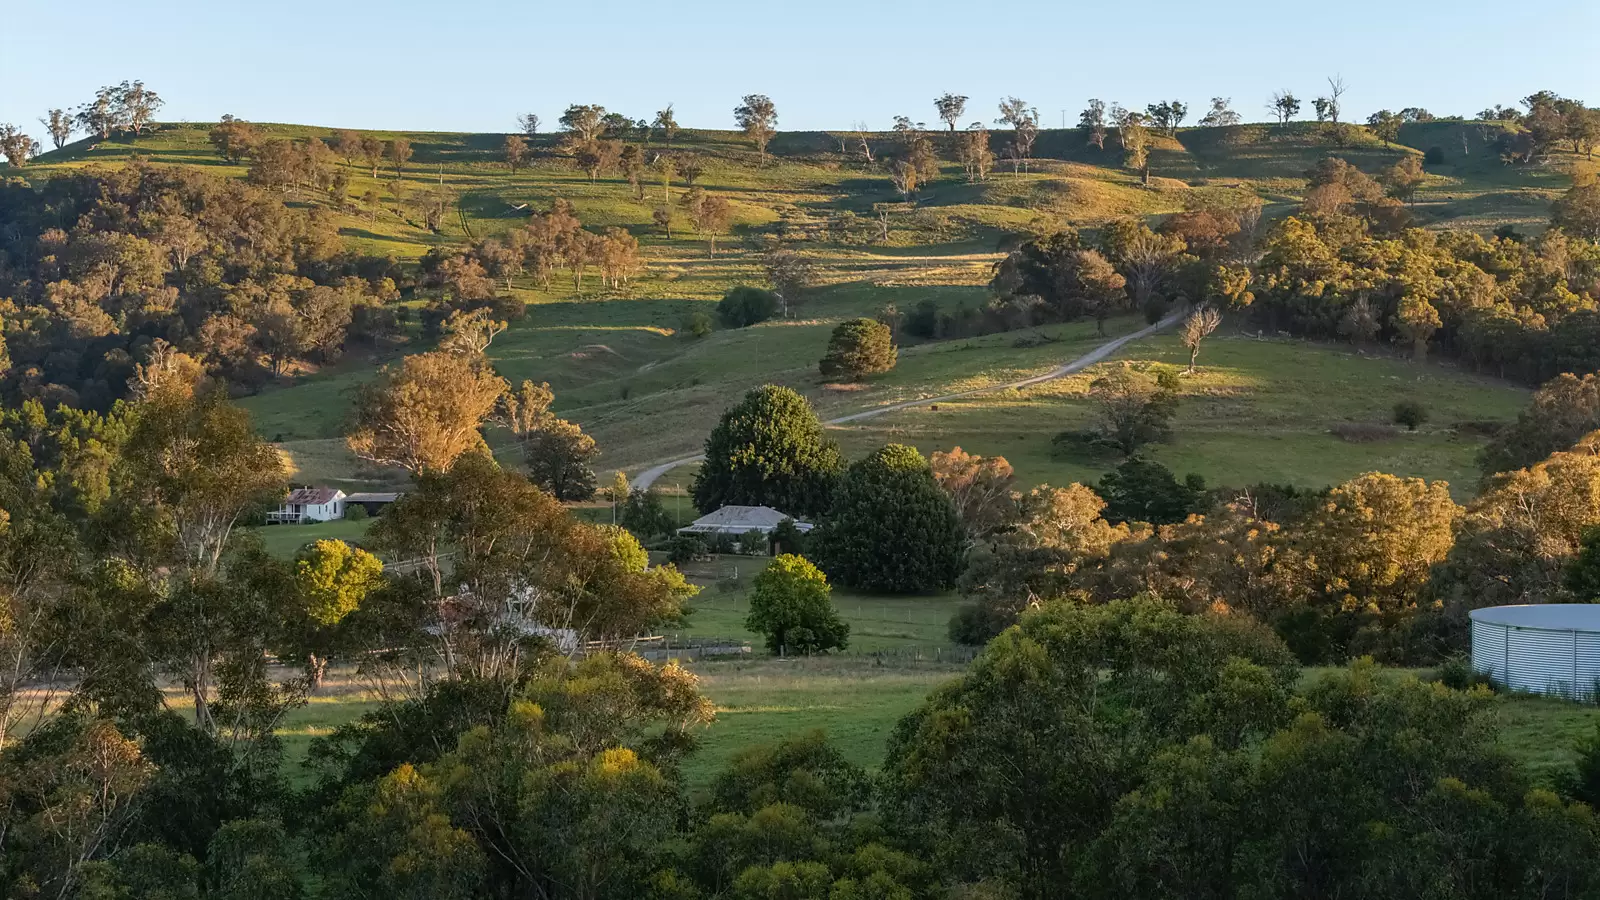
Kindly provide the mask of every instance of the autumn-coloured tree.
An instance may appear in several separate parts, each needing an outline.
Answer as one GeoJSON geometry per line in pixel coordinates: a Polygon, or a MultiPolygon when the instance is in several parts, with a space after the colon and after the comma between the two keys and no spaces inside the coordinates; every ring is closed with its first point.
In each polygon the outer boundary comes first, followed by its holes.
{"type": "Polygon", "coordinates": [[[968,453],[958,446],[947,452],[935,451],[930,458],[930,467],[936,481],[951,497],[970,536],[981,536],[1009,521],[1016,515],[1016,506],[1012,496],[1016,476],[1011,465],[1003,456],[986,457],[968,453]]]}
{"type": "Polygon", "coordinates": [[[465,354],[483,354],[496,336],[507,329],[508,325],[506,321],[494,319],[492,309],[485,307],[473,309],[452,311],[443,324],[442,329],[445,335],[439,346],[441,351],[465,354]]]}
{"type": "Polygon", "coordinates": [[[1574,185],[1552,205],[1552,223],[1574,237],[1593,243],[1600,243],[1600,182],[1592,182],[1574,185]]]}
{"type": "Polygon", "coordinates": [[[1455,541],[1455,528],[1463,512],[1450,497],[1448,483],[1376,473],[1369,473],[1333,488],[1307,519],[1299,539],[1300,547],[1307,553],[1324,596],[1334,610],[1383,609],[1415,603],[1427,585],[1431,568],[1445,559],[1455,541]]]}
{"type": "Polygon", "coordinates": [[[709,255],[715,256],[717,235],[728,228],[732,212],[731,205],[725,197],[709,194],[699,187],[693,187],[679,201],[690,217],[691,223],[697,232],[708,241],[709,255]]]}
{"type": "Polygon", "coordinates": [[[485,447],[480,427],[494,410],[508,387],[480,354],[438,351],[405,357],[397,366],[386,366],[375,380],[361,390],[354,406],[354,425],[346,440],[354,455],[375,463],[400,468],[415,475],[445,471],[463,453],[485,447]]]}
{"type": "Polygon", "coordinates": [[[1436,307],[1424,297],[1408,296],[1401,300],[1395,319],[1395,326],[1400,335],[1411,342],[1413,349],[1413,358],[1420,360],[1426,357],[1429,339],[1443,325],[1436,307]]]}
{"type": "Polygon", "coordinates": [[[1560,375],[1540,386],[1515,422],[1501,428],[1481,452],[1479,463],[1485,476],[1532,466],[1555,453],[1568,450],[1577,442],[1600,428],[1600,372],[1579,377],[1569,373],[1560,375]]]}
{"type": "Polygon", "coordinates": [[[524,137],[517,135],[508,135],[504,140],[502,150],[502,156],[511,172],[515,174],[517,170],[526,164],[529,154],[528,146],[524,137]]]}

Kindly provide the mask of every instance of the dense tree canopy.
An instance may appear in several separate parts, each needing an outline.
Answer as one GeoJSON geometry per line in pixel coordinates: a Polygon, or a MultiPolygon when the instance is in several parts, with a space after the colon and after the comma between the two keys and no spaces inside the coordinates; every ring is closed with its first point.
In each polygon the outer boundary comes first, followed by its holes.
{"type": "Polygon", "coordinates": [[[361,257],[344,250],[334,224],[322,210],[293,208],[259,187],[174,166],[135,163],[113,170],[89,168],[40,180],[34,187],[15,180],[0,186],[0,293],[18,307],[5,317],[4,337],[11,365],[4,384],[12,396],[39,396],[101,411],[123,395],[133,365],[155,338],[169,341],[203,362],[210,373],[250,386],[299,364],[331,363],[354,341],[387,340],[393,331],[376,312],[394,295],[395,267],[387,261],[361,257]]]}
{"type": "Polygon", "coordinates": [[[891,444],[854,463],[841,478],[828,516],[809,538],[810,551],[832,579],[847,585],[876,592],[897,593],[929,592],[952,586],[960,572],[966,533],[952,500],[938,485],[926,460],[912,447],[891,444]]]}
{"type": "Polygon", "coordinates": [[[1532,241],[1408,228],[1384,211],[1376,183],[1353,167],[1335,161],[1312,172],[1315,186],[1303,213],[1285,219],[1264,238],[1252,294],[1251,314],[1266,326],[1318,337],[1346,337],[1357,343],[1381,338],[1412,346],[1417,354],[1436,347],[1480,370],[1530,381],[1545,381],[1564,372],[1588,372],[1600,367],[1595,351],[1600,290],[1600,246],[1553,228],[1532,241]]]}
{"type": "Polygon", "coordinates": [[[706,459],[695,479],[692,491],[696,507],[706,513],[727,505],[766,505],[792,516],[818,515],[828,510],[834,482],[844,465],[837,446],[826,435],[810,404],[792,389],[769,385],[748,392],[740,403],[726,411],[705,442],[706,459]]]}
{"type": "Polygon", "coordinates": [[[1448,884],[1452,896],[1536,896],[1549,879],[1592,885],[1597,874],[1566,853],[1592,853],[1599,833],[1588,810],[1527,787],[1496,743],[1485,719],[1485,698],[1411,680],[1395,684],[1362,665],[1319,681],[1297,696],[1298,671],[1281,642],[1244,621],[1222,616],[1186,616],[1158,602],[1140,599],[1097,607],[1047,606],[995,641],[964,676],[942,688],[897,728],[885,766],[893,816],[907,823],[952,866],[946,876],[1020,897],[1088,896],[1227,897],[1255,890],[1306,895],[1412,896],[1448,884]]]}

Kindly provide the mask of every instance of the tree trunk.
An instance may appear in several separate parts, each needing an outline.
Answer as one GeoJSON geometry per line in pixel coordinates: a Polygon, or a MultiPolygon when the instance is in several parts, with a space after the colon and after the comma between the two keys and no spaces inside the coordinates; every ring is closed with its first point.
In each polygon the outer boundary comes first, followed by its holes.
{"type": "Polygon", "coordinates": [[[1199,349],[1198,344],[1190,348],[1190,358],[1187,373],[1193,375],[1196,371],[1196,365],[1199,349]]]}

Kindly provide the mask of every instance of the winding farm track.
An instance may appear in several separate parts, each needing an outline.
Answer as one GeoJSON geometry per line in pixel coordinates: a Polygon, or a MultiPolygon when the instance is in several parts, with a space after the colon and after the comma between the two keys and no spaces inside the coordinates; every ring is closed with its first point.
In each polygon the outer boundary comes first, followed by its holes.
{"type": "MultiPolygon", "coordinates": [[[[1009,383],[938,396],[918,399],[874,408],[827,420],[822,424],[835,425],[860,421],[910,408],[955,400],[991,392],[1028,387],[1074,374],[1107,358],[1127,344],[1172,327],[1183,318],[1181,310],[1143,328],[1110,340],[1089,352],[1040,375],[1009,383]]],[[[633,480],[632,487],[645,490],[663,475],[674,468],[703,460],[703,453],[651,466],[633,480]]]]}

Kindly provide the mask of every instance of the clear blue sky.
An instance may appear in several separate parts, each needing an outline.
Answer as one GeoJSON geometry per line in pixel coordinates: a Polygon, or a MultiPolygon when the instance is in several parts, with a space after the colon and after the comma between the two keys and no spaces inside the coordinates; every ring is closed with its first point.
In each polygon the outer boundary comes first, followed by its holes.
{"type": "Polygon", "coordinates": [[[1344,106],[1353,119],[1382,107],[1424,106],[1437,114],[1466,114],[1546,88],[1600,105],[1600,3],[1595,0],[1459,0],[1354,0],[1315,4],[1297,0],[1149,0],[1139,3],[818,0],[766,3],[725,0],[548,2],[305,0],[246,3],[189,0],[17,2],[0,17],[0,118],[44,136],[37,119],[51,106],[77,106],[103,84],[141,78],[167,100],[164,120],[213,121],[226,112],[255,121],[424,130],[509,131],[518,112],[536,111],[550,128],[568,102],[594,102],[638,118],[672,102],[685,126],[728,128],[740,94],[762,92],[775,99],[782,129],[843,128],[858,120],[886,129],[896,113],[934,122],[931,97],[948,90],[971,96],[966,119],[993,120],[996,100],[1013,93],[1037,106],[1047,127],[1072,118],[1090,96],[1137,106],[1171,97],[1190,103],[1192,121],[1213,95],[1229,96],[1247,119],[1265,119],[1264,103],[1275,88],[1290,88],[1308,104],[1335,71],[1351,85],[1344,106]]]}

